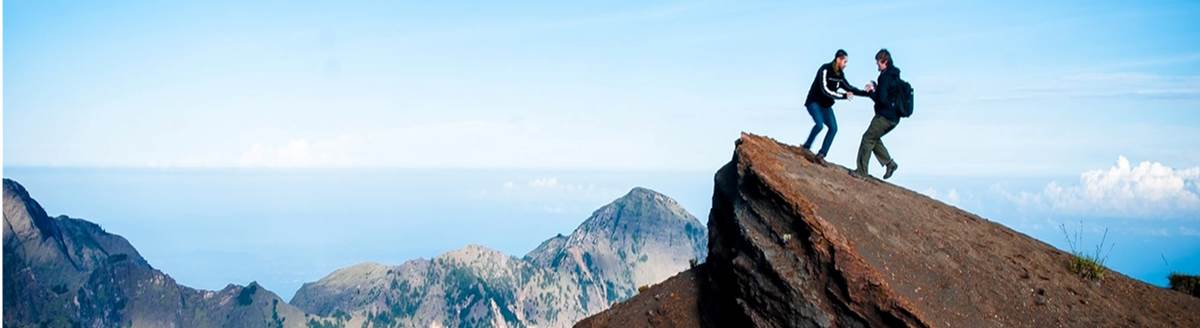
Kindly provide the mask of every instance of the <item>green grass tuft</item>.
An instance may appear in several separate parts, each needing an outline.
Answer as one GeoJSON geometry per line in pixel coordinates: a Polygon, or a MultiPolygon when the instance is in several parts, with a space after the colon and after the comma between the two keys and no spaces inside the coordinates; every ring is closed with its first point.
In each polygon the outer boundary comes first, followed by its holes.
{"type": "Polygon", "coordinates": [[[1070,272],[1077,274],[1081,277],[1090,280],[1101,280],[1105,271],[1103,264],[1103,261],[1086,254],[1074,253],[1069,266],[1070,272]]]}
{"type": "Polygon", "coordinates": [[[1108,228],[1106,227],[1099,243],[1095,246],[1094,251],[1090,253],[1080,250],[1079,247],[1082,242],[1082,235],[1083,225],[1081,220],[1079,228],[1075,231],[1074,235],[1068,232],[1065,224],[1060,224],[1060,228],[1063,232],[1070,248],[1071,259],[1067,266],[1070,272],[1074,273],[1085,279],[1096,281],[1102,280],[1106,269],[1104,264],[1116,243],[1107,244],[1108,248],[1106,253],[1105,248],[1107,241],[1108,228]]]}
{"type": "Polygon", "coordinates": [[[1193,296],[1200,297],[1200,275],[1189,275],[1181,273],[1172,273],[1168,276],[1170,288],[1193,296]]]}

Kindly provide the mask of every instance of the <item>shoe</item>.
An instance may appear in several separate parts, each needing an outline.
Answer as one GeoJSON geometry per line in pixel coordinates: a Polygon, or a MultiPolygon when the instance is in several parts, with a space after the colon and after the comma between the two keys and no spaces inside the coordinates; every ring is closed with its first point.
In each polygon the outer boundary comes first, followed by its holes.
{"type": "Polygon", "coordinates": [[[898,167],[897,163],[892,163],[886,167],[886,171],[884,175],[883,174],[883,179],[887,179],[891,177],[898,167]]]}
{"type": "Polygon", "coordinates": [[[827,161],[825,160],[825,156],[824,154],[820,154],[815,157],[815,162],[820,165],[823,166],[827,166],[827,161]]]}
{"type": "Polygon", "coordinates": [[[868,178],[869,176],[867,172],[863,172],[858,170],[849,170],[849,175],[855,178],[864,179],[868,178]]]}

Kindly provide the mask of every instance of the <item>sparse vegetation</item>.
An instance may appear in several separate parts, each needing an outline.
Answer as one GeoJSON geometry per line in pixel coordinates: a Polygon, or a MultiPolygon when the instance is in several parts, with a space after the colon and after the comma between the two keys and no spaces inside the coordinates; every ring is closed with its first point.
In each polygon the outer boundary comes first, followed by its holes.
{"type": "Polygon", "coordinates": [[[1181,273],[1172,273],[1168,276],[1170,288],[1193,296],[1200,297],[1200,275],[1189,275],[1181,273]]]}
{"type": "Polygon", "coordinates": [[[340,309],[339,309],[334,312],[333,317],[334,318],[340,321],[348,321],[351,319],[351,315],[344,311],[340,309]]]}
{"type": "Polygon", "coordinates": [[[649,286],[647,285],[642,285],[637,288],[639,294],[644,292],[648,290],[649,288],[649,286]]]}
{"type": "Polygon", "coordinates": [[[116,255],[112,255],[107,258],[107,263],[117,263],[128,260],[128,255],[126,254],[114,254],[116,255]]]}
{"type": "Polygon", "coordinates": [[[1084,251],[1080,249],[1082,241],[1083,224],[1081,220],[1079,228],[1075,231],[1074,235],[1068,232],[1065,224],[1060,224],[1060,230],[1063,232],[1068,244],[1072,256],[1068,268],[1071,272],[1076,274],[1085,279],[1092,280],[1101,280],[1106,270],[1104,266],[1105,261],[1115,245],[1115,243],[1109,244],[1107,251],[1104,250],[1107,240],[1108,228],[1105,229],[1100,241],[1094,248],[1094,252],[1090,253],[1084,251]]]}
{"type": "Polygon", "coordinates": [[[318,320],[316,319],[310,319],[307,323],[307,328],[343,328],[347,325],[345,323],[351,319],[351,315],[340,309],[332,314],[333,321],[329,321],[325,319],[318,320]]]}
{"type": "Polygon", "coordinates": [[[310,319],[307,323],[307,328],[344,328],[345,324],[340,321],[337,322],[319,321],[315,319],[310,319]]]}
{"type": "Polygon", "coordinates": [[[279,316],[278,309],[278,300],[273,298],[272,303],[272,320],[269,325],[269,327],[278,328],[284,328],[284,322],[286,319],[279,316]]]}
{"type": "Polygon", "coordinates": [[[250,286],[242,288],[237,297],[237,304],[242,306],[249,305],[253,302],[253,296],[257,289],[258,285],[256,284],[251,284],[250,286]]]}
{"type": "Polygon", "coordinates": [[[367,316],[367,320],[363,324],[364,327],[391,327],[396,324],[396,318],[390,312],[384,311],[377,312],[368,312],[367,316]]]}

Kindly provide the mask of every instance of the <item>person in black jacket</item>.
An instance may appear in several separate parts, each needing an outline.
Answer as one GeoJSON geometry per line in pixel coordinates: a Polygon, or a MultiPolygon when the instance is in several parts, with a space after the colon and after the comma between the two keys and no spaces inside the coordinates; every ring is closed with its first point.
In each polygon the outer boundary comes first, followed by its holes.
{"type": "Polygon", "coordinates": [[[867,92],[856,88],[846,81],[844,77],[844,69],[847,63],[847,52],[840,49],[836,51],[834,61],[822,65],[818,70],[810,88],[805,102],[805,106],[813,119],[814,125],[803,147],[810,150],[813,142],[824,126],[829,127],[817,156],[818,163],[824,165],[826,156],[837,131],[837,123],[832,109],[835,99],[849,99],[856,94],[861,95],[867,92]]]}
{"type": "Polygon", "coordinates": [[[874,81],[867,85],[866,96],[874,100],[874,110],[875,114],[861,140],[857,158],[857,168],[849,174],[858,177],[864,177],[868,175],[868,167],[871,153],[874,153],[881,164],[887,168],[883,178],[887,179],[891,177],[898,167],[882,142],[881,138],[895,128],[898,124],[901,116],[899,110],[894,103],[893,95],[888,93],[893,91],[900,78],[900,69],[895,66],[892,57],[887,49],[881,49],[875,56],[877,67],[880,72],[877,85],[874,81]]]}

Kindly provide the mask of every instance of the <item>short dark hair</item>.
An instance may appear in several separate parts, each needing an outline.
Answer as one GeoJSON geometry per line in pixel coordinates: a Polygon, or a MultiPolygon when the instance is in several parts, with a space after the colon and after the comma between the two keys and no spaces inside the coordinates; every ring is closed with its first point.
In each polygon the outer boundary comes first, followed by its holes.
{"type": "Polygon", "coordinates": [[[889,51],[885,48],[879,50],[875,56],[876,61],[883,61],[889,64],[889,65],[893,64],[892,56],[891,55],[889,51]]]}
{"type": "Polygon", "coordinates": [[[848,56],[848,54],[845,50],[841,49],[838,49],[835,54],[835,59],[848,56]]]}

